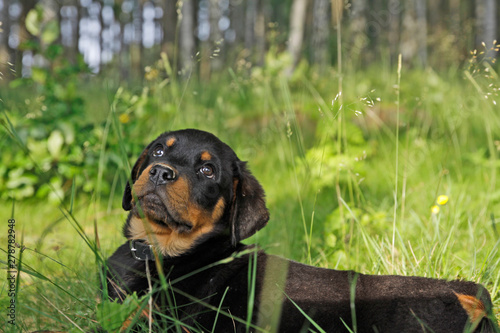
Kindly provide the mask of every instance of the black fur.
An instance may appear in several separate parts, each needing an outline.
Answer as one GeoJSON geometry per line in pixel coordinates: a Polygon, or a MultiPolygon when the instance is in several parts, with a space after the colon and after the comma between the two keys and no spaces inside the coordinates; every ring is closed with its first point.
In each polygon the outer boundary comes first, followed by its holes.
{"type": "MultiPolygon", "coordinates": [[[[491,312],[491,302],[488,292],[481,286],[471,282],[438,280],[418,277],[386,276],[369,276],[350,271],[338,271],[312,267],[267,254],[251,246],[242,245],[239,241],[252,235],[266,224],[269,217],[264,199],[264,192],[257,181],[229,147],[210,134],[193,129],[162,134],[146,148],[133,168],[131,178],[132,187],[127,184],[123,199],[123,209],[134,211],[135,205],[133,186],[139,176],[150,164],[159,162],[151,154],[151,149],[173,136],[177,141],[171,148],[167,147],[161,162],[169,165],[189,179],[191,198],[197,205],[210,211],[221,197],[226,204],[222,216],[216,221],[214,229],[194,242],[192,247],[177,256],[160,257],[161,271],[153,260],[148,262],[150,278],[154,287],[155,312],[165,314],[154,316],[155,325],[160,325],[164,331],[175,330],[174,321],[167,318],[179,318],[184,331],[201,331],[230,332],[263,331],[296,332],[319,331],[318,326],[327,332],[402,332],[470,332],[474,328],[479,332],[499,332],[491,312]],[[473,324],[457,298],[458,294],[472,296],[482,301],[489,316],[473,324]],[[209,151],[216,171],[215,177],[209,182],[192,171],[198,168],[200,151],[209,151]],[[164,274],[167,285],[162,288],[160,274],[164,274]]],[[[128,293],[146,294],[148,290],[146,262],[133,259],[128,242],[118,248],[108,261],[108,291],[111,299],[122,299],[128,293]]],[[[129,237],[127,231],[128,221],[124,233],[129,237]]]]}

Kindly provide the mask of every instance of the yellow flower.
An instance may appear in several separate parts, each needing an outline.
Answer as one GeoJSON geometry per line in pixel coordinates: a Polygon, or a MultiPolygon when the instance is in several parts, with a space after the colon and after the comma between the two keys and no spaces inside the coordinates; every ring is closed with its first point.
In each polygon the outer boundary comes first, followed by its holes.
{"type": "Polygon", "coordinates": [[[432,214],[437,215],[439,213],[440,209],[440,207],[436,205],[435,205],[433,206],[432,206],[431,210],[432,214]]]}
{"type": "Polygon", "coordinates": [[[159,74],[158,70],[150,67],[149,66],[145,68],[145,73],[144,75],[146,80],[151,81],[157,78],[159,74]]]}
{"type": "Polygon", "coordinates": [[[130,118],[128,114],[124,113],[119,116],[119,121],[124,124],[128,123],[130,120],[130,118]]]}
{"type": "Polygon", "coordinates": [[[444,195],[439,195],[437,199],[437,203],[440,205],[445,205],[448,201],[449,200],[448,196],[444,195]]]}

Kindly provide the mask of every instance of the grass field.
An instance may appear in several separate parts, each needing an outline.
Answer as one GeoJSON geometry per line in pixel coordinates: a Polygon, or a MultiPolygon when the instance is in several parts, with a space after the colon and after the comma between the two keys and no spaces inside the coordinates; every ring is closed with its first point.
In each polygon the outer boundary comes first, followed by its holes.
{"type": "MultiPolygon", "coordinates": [[[[180,82],[170,82],[152,78],[143,85],[128,87],[97,78],[82,84],[81,95],[85,102],[84,121],[104,133],[96,144],[100,158],[93,163],[94,170],[86,181],[91,190],[85,192],[71,187],[64,189],[65,199],[61,202],[29,198],[14,202],[5,199],[0,203],[2,264],[7,260],[7,220],[15,217],[16,241],[26,247],[20,259],[22,266],[17,292],[16,325],[23,331],[42,329],[81,331],[95,326],[97,305],[100,301],[96,251],[106,258],[124,240],[120,231],[127,214],[121,209],[121,194],[129,167],[145,145],[163,131],[190,127],[210,131],[230,145],[249,166],[266,191],[271,218],[269,225],[247,242],[257,242],[269,252],[322,267],[349,269],[372,274],[396,274],[471,280],[484,284],[492,294],[496,316],[500,319],[500,225],[495,217],[500,216],[500,192],[498,188],[500,140],[500,110],[496,103],[499,80],[492,67],[479,67],[476,71],[459,69],[445,73],[377,67],[361,71],[347,71],[339,88],[338,73],[304,74],[287,79],[268,67],[248,75],[230,71],[205,83],[192,79],[180,82]],[[447,195],[448,203],[441,205],[435,203],[440,195],[447,195]],[[113,159],[122,161],[114,168],[113,159]]],[[[21,92],[1,93],[4,120],[23,110],[18,106],[26,97],[21,92]]],[[[2,149],[17,149],[11,128],[3,120],[2,149]]],[[[2,280],[0,308],[5,309],[9,301],[7,283],[2,280]]],[[[24,118],[18,117],[12,127],[22,126],[24,118]]]]}

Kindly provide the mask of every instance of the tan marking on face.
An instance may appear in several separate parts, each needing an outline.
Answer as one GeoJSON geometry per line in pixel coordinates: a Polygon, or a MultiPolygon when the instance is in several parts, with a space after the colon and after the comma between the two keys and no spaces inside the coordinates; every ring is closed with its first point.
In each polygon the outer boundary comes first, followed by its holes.
{"type": "Polygon", "coordinates": [[[218,201],[214,208],[214,209],[212,212],[212,220],[216,221],[220,219],[222,216],[224,212],[225,208],[225,203],[223,198],[221,197],[218,201]]]}
{"type": "Polygon", "coordinates": [[[175,137],[171,137],[167,139],[166,143],[167,147],[172,147],[176,141],[176,138],[175,137]]]}
{"type": "Polygon", "coordinates": [[[133,191],[136,196],[140,196],[144,194],[146,194],[142,192],[146,191],[149,180],[150,170],[155,166],[163,166],[173,170],[176,174],[178,170],[176,170],[171,166],[167,164],[163,163],[155,163],[146,167],[138,176],[134,184],[133,185],[133,191]]]}
{"type": "Polygon", "coordinates": [[[233,205],[236,199],[237,190],[239,182],[239,179],[237,178],[233,178],[233,197],[232,199],[233,205]]]}
{"type": "MultiPolygon", "coordinates": [[[[224,198],[220,198],[212,210],[205,210],[196,203],[191,201],[189,184],[186,178],[181,176],[175,181],[165,186],[165,190],[166,196],[159,195],[170,214],[177,221],[182,222],[182,221],[191,223],[192,229],[188,231],[180,232],[165,225],[158,224],[149,218],[147,210],[143,210],[145,217],[133,216],[130,221],[129,230],[132,239],[139,239],[151,244],[158,246],[158,250],[164,255],[172,256],[176,256],[184,253],[194,246],[195,242],[203,235],[212,231],[216,223],[223,216],[225,208],[224,198]]],[[[143,171],[143,172],[134,185],[134,191],[137,196],[141,196],[147,187],[148,176],[151,165],[143,171]]]]}
{"type": "Polygon", "coordinates": [[[206,161],[208,161],[212,159],[212,158],[211,154],[207,151],[204,151],[201,155],[201,160],[206,161]]]}
{"type": "Polygon", "coordinates": [[[139,176],[139,171],[140,167],[146,158],[148,152],[146,151],[144,151],[138,159],[135,165],[133,166],[137,166],[137,170],[133,170],[135,171],[135,178],[136,180],[139,176]]]}
{"type": "Polygon", "coordinates": [[[135,239],[145,241],[146,243],[155,245],[162,255],[174,257],[183,254],[193,247],[196,240],[201,236],[211,231],[214,226],[213,224],[203,225],[194,228],[189,232],[179,233],[169,227],[155,223],[147,218],[140,218],[133,216],[130,221],[129,231],[131,236],[130,239],[135,239]]]}
{"type": "MultiPolygon", "coordinates": [[[[182,217],[186,214],[189,209],[190,196],[190,192],[189,185],[187,180],[184,176],[180,176],[175,182],[166,187],[166,191],[168,199],[168,202],[163,202],[180,217],[182,217]]],[[[183,218],[183,220],[189,220],[184,218],[183,218]]]]}
{"type": "Polygon", "coordinates": [[[476,323],[481,319],[487,315],[485,307],[482,301],[473,296],[455,293],[461,305],[467,313],[471,322],[476,323]]]}
{"type": "Polygon", "coordinates": [[[220,198],[214,208],[211,212],[203,209],[199,207],[199,206],[195,204],[190,207],[188,211],[188,215],[186,216],[188,221],[197,221],[197,226],[204,227],[213,224],[221,218],[224,212],[225,204],[223,198],[220,198]]]}
{"type": "Polygon", "coordinates": [[[190,187],[187,181],[184,177],[179,177],[179,179],[169,186],[167,188],[168,203],[165,203],[168,208],[169,212],[175,212],[176,216],[173,218],[178,218],[183,221],[187,221],[192,223],[193,227],[189,234],[199,229],[202,229],[208,231],[212,229],[214,224],[222,217],[225,207],[225,203],[223,198],[220,198],[212,210],[207,210],[201,207],[196,203],[191,201],[190,191],[190,187]]]}
{"type": "Polygon", "coordinates": [[[151,168],[155,165],[151,164],[139,174],[134,184],[133,185],[133,197],[136,196],[140,196],[144,190],[149,180],[149,173],[151,169],[151,168]]]}

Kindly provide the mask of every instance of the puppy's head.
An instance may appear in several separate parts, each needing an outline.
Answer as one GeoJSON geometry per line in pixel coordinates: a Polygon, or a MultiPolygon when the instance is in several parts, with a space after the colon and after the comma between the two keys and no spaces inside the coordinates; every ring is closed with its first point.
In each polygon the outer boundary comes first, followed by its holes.
{"type": "Polygon", "coordinates": [[[264,191],[258,182],[247,169],[244,162],[240,161],[232,149],[210,133],[196,130],[184,130],[164,133],[146,147],[132,169],[131,182],[127,183],[122,204],[124,209],[130,212],[125,229],[125,236],[130,239],[139,239],[156,246],[166,256],[177,256],[188,251],[204,240],[216,235],[229,232],[233,244],[252,235],[267,223],[269,216],[264,199],[264,191]]]}

